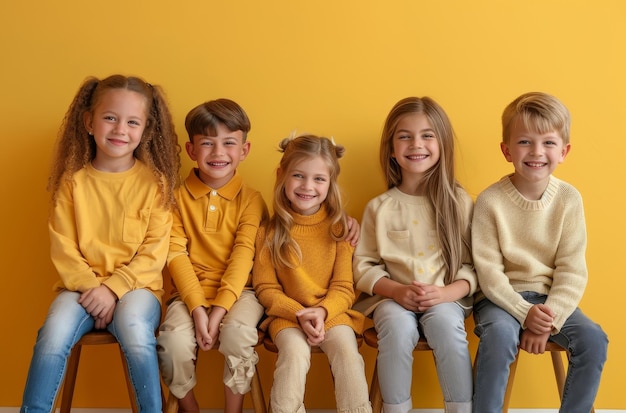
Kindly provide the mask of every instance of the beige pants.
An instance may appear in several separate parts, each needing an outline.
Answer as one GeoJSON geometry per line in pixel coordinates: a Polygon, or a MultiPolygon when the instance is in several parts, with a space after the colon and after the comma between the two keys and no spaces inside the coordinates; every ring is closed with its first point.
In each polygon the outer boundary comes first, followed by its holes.
{"type": "MultiPolygon", "coordinates": [[[[240,297],[225,316],[221,322],[219,339],[220,343],[219,350],[224,356],[224,364],[223,381],[234,393],[242,394],[248,392],[258,358],[254,348],[257,343],[257,325],[265,309],[258,303],[253,291],[244,291],[240,297]]],[[[159,359],[159,364],[164,383],[168,386],[171,392],[179,399],[185,396],[196,384],[195,364],[198,350],[193,319],[183,301],[178,298],[170,303],[167,309],[165,318],[159,329],[159,334],[157,338],[157,352],[159,359]]]]}
{"type": "MultiPolygon", "coordinates": [[[[363,360],[358,350],[354,332],[350,327],[341,324],[326,331],[325,340],[320,347],[328,357],[335,383],[335,395],[338,412],[371,413],[371,405],[369,399],[367,382],[365,377],[363,360]]],[[[274,341],[279,350],[274,375],[274,381],[271,392],[271,405],[273,413],[305,413],[304,399],[306,376],[310,368],[311,350],[303,331],[297,328],[287,328],[278,333],[274,341]]]]}

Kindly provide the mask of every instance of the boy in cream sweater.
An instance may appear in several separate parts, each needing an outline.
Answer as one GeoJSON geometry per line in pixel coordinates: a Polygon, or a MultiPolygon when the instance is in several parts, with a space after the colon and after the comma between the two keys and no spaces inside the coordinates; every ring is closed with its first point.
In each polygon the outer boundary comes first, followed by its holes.
{"type": "Polygon", "coordinates": [[[473,408],[476,413],[501,412],[510,368],[519,348],[534,354],[543,353],[548,339],[569,350],[570,360],[560,412],[575,413],[588,413],[593,406],[606,356],[608,341],[600,326],[584,315],[578,307],[587,282],[585,220],[581,195],[574,187],[552,176],[557,165],[563,162],[571,147],[569,141],[570,115],[566,107],[555,97],[542,93],[527,93],[517,98],[506,107],[502,115],[503,135],[501,149],[507,161],[513,164],[514,172],[489,187],[480,194],[475,204],[472,227],[473,257],[481,290],[475,294],[474,316],[476,325],[475,332],[480,338],[477,356],[473,408]]]}

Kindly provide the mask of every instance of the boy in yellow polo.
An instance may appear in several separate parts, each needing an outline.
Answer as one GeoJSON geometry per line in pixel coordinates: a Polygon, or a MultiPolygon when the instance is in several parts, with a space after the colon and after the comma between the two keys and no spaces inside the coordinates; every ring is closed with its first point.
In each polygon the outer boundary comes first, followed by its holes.
{"type": "Polygon", "coordinates": [[[195,364],[197,349],[207,351],[219,344],[219,350],[224,356],[225,412],[242,412],[244,394],[248,392],[258,358],[254,348],[257,343],[257,325],[264,311],[251,289],[250,276],[254,255],[255,239],[260,223],[267,215],[267,207],[260,193],[244,184],[237,170],[238,164],[248,156],[251,144],[247,140],[250,124],[247,114],[237,103],[227,99],[218,99],[198,105],[187,114],[185,125],[189,138],[185,147],[190,158],[197,163],[177,193],[177,209],[174,214],[167,265],[175,287],[175,292],[169,303],[157,339],[159,360],[162,376],[171,393],[179,399],[179,413],[200,412],[193,390],[196,383],[195,364]]]}

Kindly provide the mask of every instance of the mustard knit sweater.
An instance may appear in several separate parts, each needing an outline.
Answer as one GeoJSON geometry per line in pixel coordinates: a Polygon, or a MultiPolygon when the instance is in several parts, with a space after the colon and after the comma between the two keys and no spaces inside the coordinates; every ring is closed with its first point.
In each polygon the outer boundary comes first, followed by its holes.
{"type": "Polygon", "coordinates": [[[266,229],[262,226],[256,239],[257,253],[253,269],[253,282],[259,301],[266,309],[267,318],[260,327],[267,330],[273,339],[281,329],[292,327],[300,328],[295,313],[303,308],[312,307],[324,307],[327,312],[325,326],[326,330],[337,325],[349,325],[357,334],[362,332],[364,316],[358,312],[351,309],[355,298],[352,271],[352,247],[347,241],[334,241],[330,236],[330,221],[324,208],[311,216],[303,216],[290,211],[295,220],[290,234],[298,244],[302,252],[302,262],[295,268],[273,268],[266,240],[266,229]]]}
{"type": "Polygon", "coordinates": [[[474,261],[481,291],[475,295],[476,301],[487,298],[514,316],[522,326],[532,305],[523,299],[517,292],[530,291],[548,295],[546,303],[556,314],[553,333],[558,332],[566,320],[578,306],[587,283],[587,270],[585,258],[586,244],[586,232],[582,198],[574,187],[552,176],[540,200],[533,201],[525,199],[506,176],[482,192],[476,200],[472,226],[472,240],[474,261]]]}

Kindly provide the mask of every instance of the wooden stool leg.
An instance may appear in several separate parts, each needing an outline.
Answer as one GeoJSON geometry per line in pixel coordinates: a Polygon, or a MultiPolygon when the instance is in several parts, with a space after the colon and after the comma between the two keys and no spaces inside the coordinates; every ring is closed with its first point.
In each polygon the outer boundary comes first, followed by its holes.
{"type": "Polygon", "coordinates": [[[137,404],[136,397],[133,385],[129,375],[129,371],[125,356],[120,346],[118,345],[120,353],[126,381],[128,393],[131,405],[131,409],[133,413],[138,413],[139,411],[137,404]]]}
{"type": "Polygon", "coordinates": [[[519,350],[513,363],[511,363],[509,376],[503,403],[503,408],[502,413],[508,413],[509,405],[510,400],[514,381],[517,365],[519,357],[519,350]]]}
{"type": "Polygon", "coordinates": [[[258,372],[255,365],[255,372],[252,378],[250,394],[252,399],[253,409],[255,413],[267,413],[267,409],[258,372]]]}
{"type": "Polygon", "coordinates": [[[164,413],[177,413],[178,411],[178,399],[170,392],[168,396],[166,404],[164,408],[164,413]]]}
{"type": "Polygon", "coordinates": [[[381,413],[382,409],[382,405],[383,403],[380,388],[377,370],[377,362],[376,360],[371,382],[370,389],[370,399],[372,406],[372,413],[381,413]]]}
{"type": "Polygon", "coordinates": [[[60,413],[70,413],[78,368],[82,346],[77,343],[71,350],[67,365],[63,387],[61,404],[60,409],[60,413]]]}
{"type": "Polygon", "coordinates": [[[565,373],[562,361],[561,351],[550,351],[551,355],[555,377],[559,394],[559,400],[561,400],[563,396],[564,385],[565,381],[565,373]]]}

